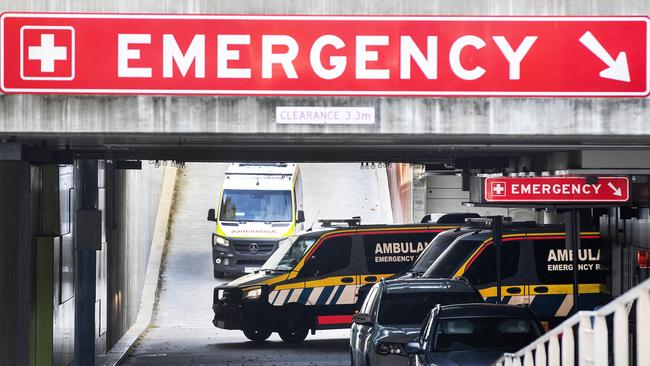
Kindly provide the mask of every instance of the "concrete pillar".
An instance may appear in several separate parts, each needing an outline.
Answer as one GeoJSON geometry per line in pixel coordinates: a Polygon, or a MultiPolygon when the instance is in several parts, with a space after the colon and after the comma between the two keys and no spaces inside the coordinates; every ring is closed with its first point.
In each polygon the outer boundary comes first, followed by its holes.
{"type": "Polygon", "coordinates": [[[39,219],[38,209],[39,201],[39,169],[21,161],[0,161],[0,319],[0,363],[8,365],[28,365],[35,360],[31,359],[34,339],[31,321],[34,311],[34,296],[35,240],[39,219]]]}
{"type": "Polygon", "coordinates": [[[96,255],[97,245],[101,250],[101,217],[98,223],[94,218],[92,212],[96,212],[98,207],[98,162],[94,160],[78,160],[76,165],[78,181],[76,185],[78,207],[75,220],[75,249],[76,255],[75,262],[76,266],[75,271],[75,361],[75,365],[91,365],[95,363],[95,310],[96,288],[96,255]]]}

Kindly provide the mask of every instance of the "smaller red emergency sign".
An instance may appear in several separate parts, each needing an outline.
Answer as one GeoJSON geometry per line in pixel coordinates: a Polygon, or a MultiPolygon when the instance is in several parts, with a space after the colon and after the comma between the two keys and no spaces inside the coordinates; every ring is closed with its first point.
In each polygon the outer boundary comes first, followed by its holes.
{"type": "Polygon", "coordinates": [[[489,177],[485,179],[484,197],[487,202],[626,202],[629,198],[629,182],[627,177],[598,177],[595,183],[587,182],[586,177],[532,177],[528,178],[508,177],[489,177]]]}

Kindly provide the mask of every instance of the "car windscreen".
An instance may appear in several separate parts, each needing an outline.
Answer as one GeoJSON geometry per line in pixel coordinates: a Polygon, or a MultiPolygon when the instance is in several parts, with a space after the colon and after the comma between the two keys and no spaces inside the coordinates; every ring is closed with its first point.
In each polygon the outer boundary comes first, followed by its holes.
{"type": "Polygon", "coordinates": [[[309,237],[301,236],[296,239],[290,244],[281,245],[263,265],[261,270],[291,271],[300,260],[304,254],[316,241],[318,237],[311,236],[309,237]]]}
{"type": "Polygon", "coordinates": [[[434,238],[431,242],[419,256],[411,268],[411,272],[421,274],[427,271],[427,270],[431,265],[458,236],[455,232],[448,235],[440,234],[434,238]]]}
{"type": "Polygon", "coordinates": [[[428,311],[429,311],[438,304],[443,305],[466,303],[482,302],[483,300],[477,293],[471,292],[451,292],[438,291],[434,292],[424,292],[384,294],[381,299],[378,316],[378,324],[389,326],[407,326],[420,327],[428,311]]]}
{"type": "Polygon", "coordinates": [[[469,255],[475,251],[481,243],[481,241],[464,239],[458,239],[451,244],[434,262],[425,273],[422,277],[431,278],[451,278],[469,255]]]}
{"type": "Polygon", "coordinates": [[[532,319],[496,317],[480,317],[466,318],[446,318],[438,320],[437,329],[434,335],[433,352],[468,351],[493,351],[514,352],[524,347],[540,336],[540,330],[532,319]]]}
{"type": "Polygon", "coordinates": [[[219,220],[224,221],[229,221],[278,222],[287,222],[292,220],[292,199],[290,191],[278,191],[236,190],[228,189],[223,191],[219,220]]]}

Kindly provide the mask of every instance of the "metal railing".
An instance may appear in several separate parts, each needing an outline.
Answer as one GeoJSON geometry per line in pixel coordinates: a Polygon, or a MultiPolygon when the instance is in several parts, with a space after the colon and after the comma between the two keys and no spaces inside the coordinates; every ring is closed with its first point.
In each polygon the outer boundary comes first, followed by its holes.
{"type": "Polygon", "coordinates": [[[596,311],[581,311],[516,353],[506,353],[492,365],[499,366],[560,366],[571,366],[576,364],[580,366],[631,365],[650,365],[650,278],[596,311]],[[635,314],[631,313],[635,305],[635,314]],[[634,327],[630,330],[630,322],[634,327]]]}

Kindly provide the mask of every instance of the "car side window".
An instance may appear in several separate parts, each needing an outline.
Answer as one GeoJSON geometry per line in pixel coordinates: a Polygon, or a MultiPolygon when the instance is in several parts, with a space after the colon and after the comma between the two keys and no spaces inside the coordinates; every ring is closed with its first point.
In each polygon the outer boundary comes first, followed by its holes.
{"type": "MultiPolygon", "coordinates": [[[[482,251],[471,265],[464,275],[467,278],[475,285],[479,285],[496,282],[496,248],[494,244],[490,244],[482,251]]],[[[520,247],[520,241],[502,242],[501,259],[501,278],[504,279],[515,276],[518,270],[520,247]]]]}
{"type": "Polygon", "coordinates": [[[360,313],[370,314],[371,310],[372,312],[373,305],[377,296],[378,291],[377,287],[373,286],[366,298],[360,310],[360,313]]]}
{"type": "Polygon", "coordinates": [[[325,239],[312,255],[308,258],[297,276],[299,278],[305,278],[325,275],[334,272],[344,269],[349,265],[351,256],[352,240],[351,236],[344,236],[325,239]]]}

